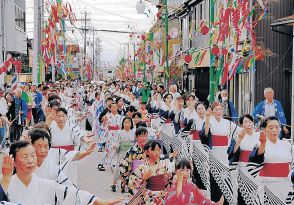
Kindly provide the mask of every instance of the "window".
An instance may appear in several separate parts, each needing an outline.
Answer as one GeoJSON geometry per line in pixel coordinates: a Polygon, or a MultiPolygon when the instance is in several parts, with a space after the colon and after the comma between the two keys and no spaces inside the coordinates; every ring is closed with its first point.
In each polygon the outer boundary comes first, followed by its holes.
{"type": "Polygon", "coordinates": [[[112,71],[108,71],[109,74],[112,74],[112,71]]]}
{"type": "Polygon", "coordinates": [[[24,31],[25,31],[25,12],[20,9],[19,7],[15,6],[15,24],[16,26],[24,31]]]}

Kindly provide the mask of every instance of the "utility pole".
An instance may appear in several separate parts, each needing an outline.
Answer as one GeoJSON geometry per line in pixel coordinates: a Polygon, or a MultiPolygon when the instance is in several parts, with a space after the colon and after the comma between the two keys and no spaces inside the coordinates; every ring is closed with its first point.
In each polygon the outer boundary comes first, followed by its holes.
{"type": "Polygon", "coordinates": [[[85,67],[86,63],[86,59],[87,43],[87,32],[89,29],[87,27],[87,22],[91,20],[89,19],[87,19],[87,17],[89,13],[88,14],[85,10],[84,15],[84,20],[83,18],[84,24],[84,28],[82,29],[84,32],[84,62],[83,64],[85,67]]]}
{"type": "Polygon", "coordinates": [[[33,84],[38,84],[38,74],[40,71],[40,65],[38,61],[39,56],[40,36],[40,19],[41,21],[40,14],[40,1],[38,0],[34,0],[34,36],[33,53],[33,57],[34,57],[33,61],[33,65],[32,76],[33,84]]]}

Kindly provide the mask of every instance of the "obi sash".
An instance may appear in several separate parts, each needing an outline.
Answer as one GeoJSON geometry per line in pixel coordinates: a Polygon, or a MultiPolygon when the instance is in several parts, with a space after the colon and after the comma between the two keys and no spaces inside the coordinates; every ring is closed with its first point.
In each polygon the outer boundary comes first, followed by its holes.
{"type": "Polygon", "coordinates": [[[171,119],[166,119],[165,123],[172,123],[171,119]]]}
{"type": "Polygon", "coordinates": [[[75,145],[66,145],[64,146],[54,146],[51,148],[63,149],[69,151],[73,151],[75,147],[73,146],[75,145]]]}
{"type": "Polygon", "coordinates": [[[288,162],[286,163],[264,163],[263,167],[260,171],[259,176],[266,177],[288,177],[288,176],[290,169],[290,163],[288,162]]]}
{"type": "Polygon", "coordinates": [[[119,126],[109,126],[108,129],[109,130],[111,131],[120,130],[119,126]]]}
{"type": "Polygon", "coordinates": [[[212,146],[228,146],[228,137],[226,136],[214,135],[213,134],[211,138],[212,144],[212,146]]]}
{"type": "Polygon", "coordinates": [[[144,161],[142,160],[133,160],[132,167],[132,172],[134,172],[138,166],[144,163],[144,161]]]}
{"type": "Polygon", "coordinates": [[[192,140],[200,140],[199,133],[200,132],[196,130],[192,130],[190,134],[192,135],[192,140]]]}
{"type": "Polygon", "coordinates": [[[146,182],[147,182],[146,187],[146,189],[153,191],[160,191],[164,190],[167,183],[167,180],[166,182],[164,174],[160,174],[162,175],[153,176],[149,178],[146,182]]]}
{"type": "Polygon", "coordinates": [[[242,162],[248,163],[250,154],[251,154],[251,151],[242,150],[240,154],[239,161],[242,162]]]}

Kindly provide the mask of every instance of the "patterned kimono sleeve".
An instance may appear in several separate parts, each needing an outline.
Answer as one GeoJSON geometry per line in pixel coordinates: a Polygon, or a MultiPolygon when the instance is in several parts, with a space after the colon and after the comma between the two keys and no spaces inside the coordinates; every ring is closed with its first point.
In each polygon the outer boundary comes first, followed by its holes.
{"type": "Polygon", "coordinates": [[[70,123],[71,128],[72,132],[71,135],[72,133],[72,139],[75,145],[78,149],[79,151],[81,147],[81,139],[85,136],[85,132],[77,125],[75,125],[72,123],[70,123]]]}
{"type": "Polygon", "coordinates": [[[55,184],[51,184],[55,190],[55,194],[57,201],[58,202],[62,204],[75,204],[86,205],[90,205],[94,204],[94,203],[97,198],[92,194],[86,191],[84,191],[77,189],[74,187],[69,187],[58,184],[55,181],[55,184]]]}
{"type": "Polygon", "coordinates": [[[258,151],[259,147],[257,146],[255,146],[249,157],[249,163],[247,164],[248,170],[249,173],[254,177],[256,177],[259,173],[262,168],[263,168],[264,162],[264,153],[260,155],[258,155],[258,151]]]}
{"type": "Polygon", "coordinates": [[[115,148],[118,149],[121,143],[121,140],[123,136],[122,135],[122,131],[120,130],[119,129],[117,137],[114,138],[112,144],[113,147],[117,147],[115,148]]]}
{"type": "Polygon", "coordinates": [[[128,186],[132,191],[134,193],[136,193],[136,189],[137,190],[142,186],[144,182],[143,179],[144,165],[139,165],[135,170],[130,176],[128,186]]]}
{"type": "Polygon", "coordinates": [[[120,174],[123,178],[124,177],[130,174],[133,160],[132,157],[131,150],[129,150],[126,154],[122,161],[121,161],[119,166],[120,168],[120,174]]]}
{"type": "Polygon", "coordinates": [[[234,152],[234,149],[236,144],[236,140],[234,139],[232,139],[229,147],[228,148],[227,152],[228,154],[228,158],[229,162],[230,170],[234,170],[236,169],[238,164],[241,151],[240,147],[239,146],[236,152],[234,152]]]}
{"type": "Polygon", "coordinates": [[[213,147],[211,145],[211,132],[209,127],[209,131],[207,135],[205,133],[205,123],[204,123],[202,128],[199,134],[200,139],[202,144],[208,146],[209,148],[213,147]]]}

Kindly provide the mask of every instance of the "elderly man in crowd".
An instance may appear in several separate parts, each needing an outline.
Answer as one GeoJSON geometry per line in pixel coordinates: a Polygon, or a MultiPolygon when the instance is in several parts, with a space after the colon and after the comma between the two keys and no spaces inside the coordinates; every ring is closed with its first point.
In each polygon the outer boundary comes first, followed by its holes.
{"type": "Polygon", "coordinates": [[[263,119],[270,116],[274,116],[277,117],[282,125],[283,131],[285,134],[289,134],[289,131],[286,126],[288,124],[287,123],[282,105],[281,105],[280,101],[274,99],[274,90],[271,88],[269,87],[264,89],[264,94],[265,100],[262,101],[258,103],[253,112],[253,116],[256,123],[257,121],[258,123],[259,119],[263,119]]]}
{"type": "Polygon", "coordinates": [[[229,94],[227,90],[222,90],[221,93],[221,98],[220,103],[222,104],[223,110],[223,114],[224,118],[234,122],[237,122],[238,120],[238,114],[235,107],[234,106],[233,102],[229,100],[229,94]]]}

